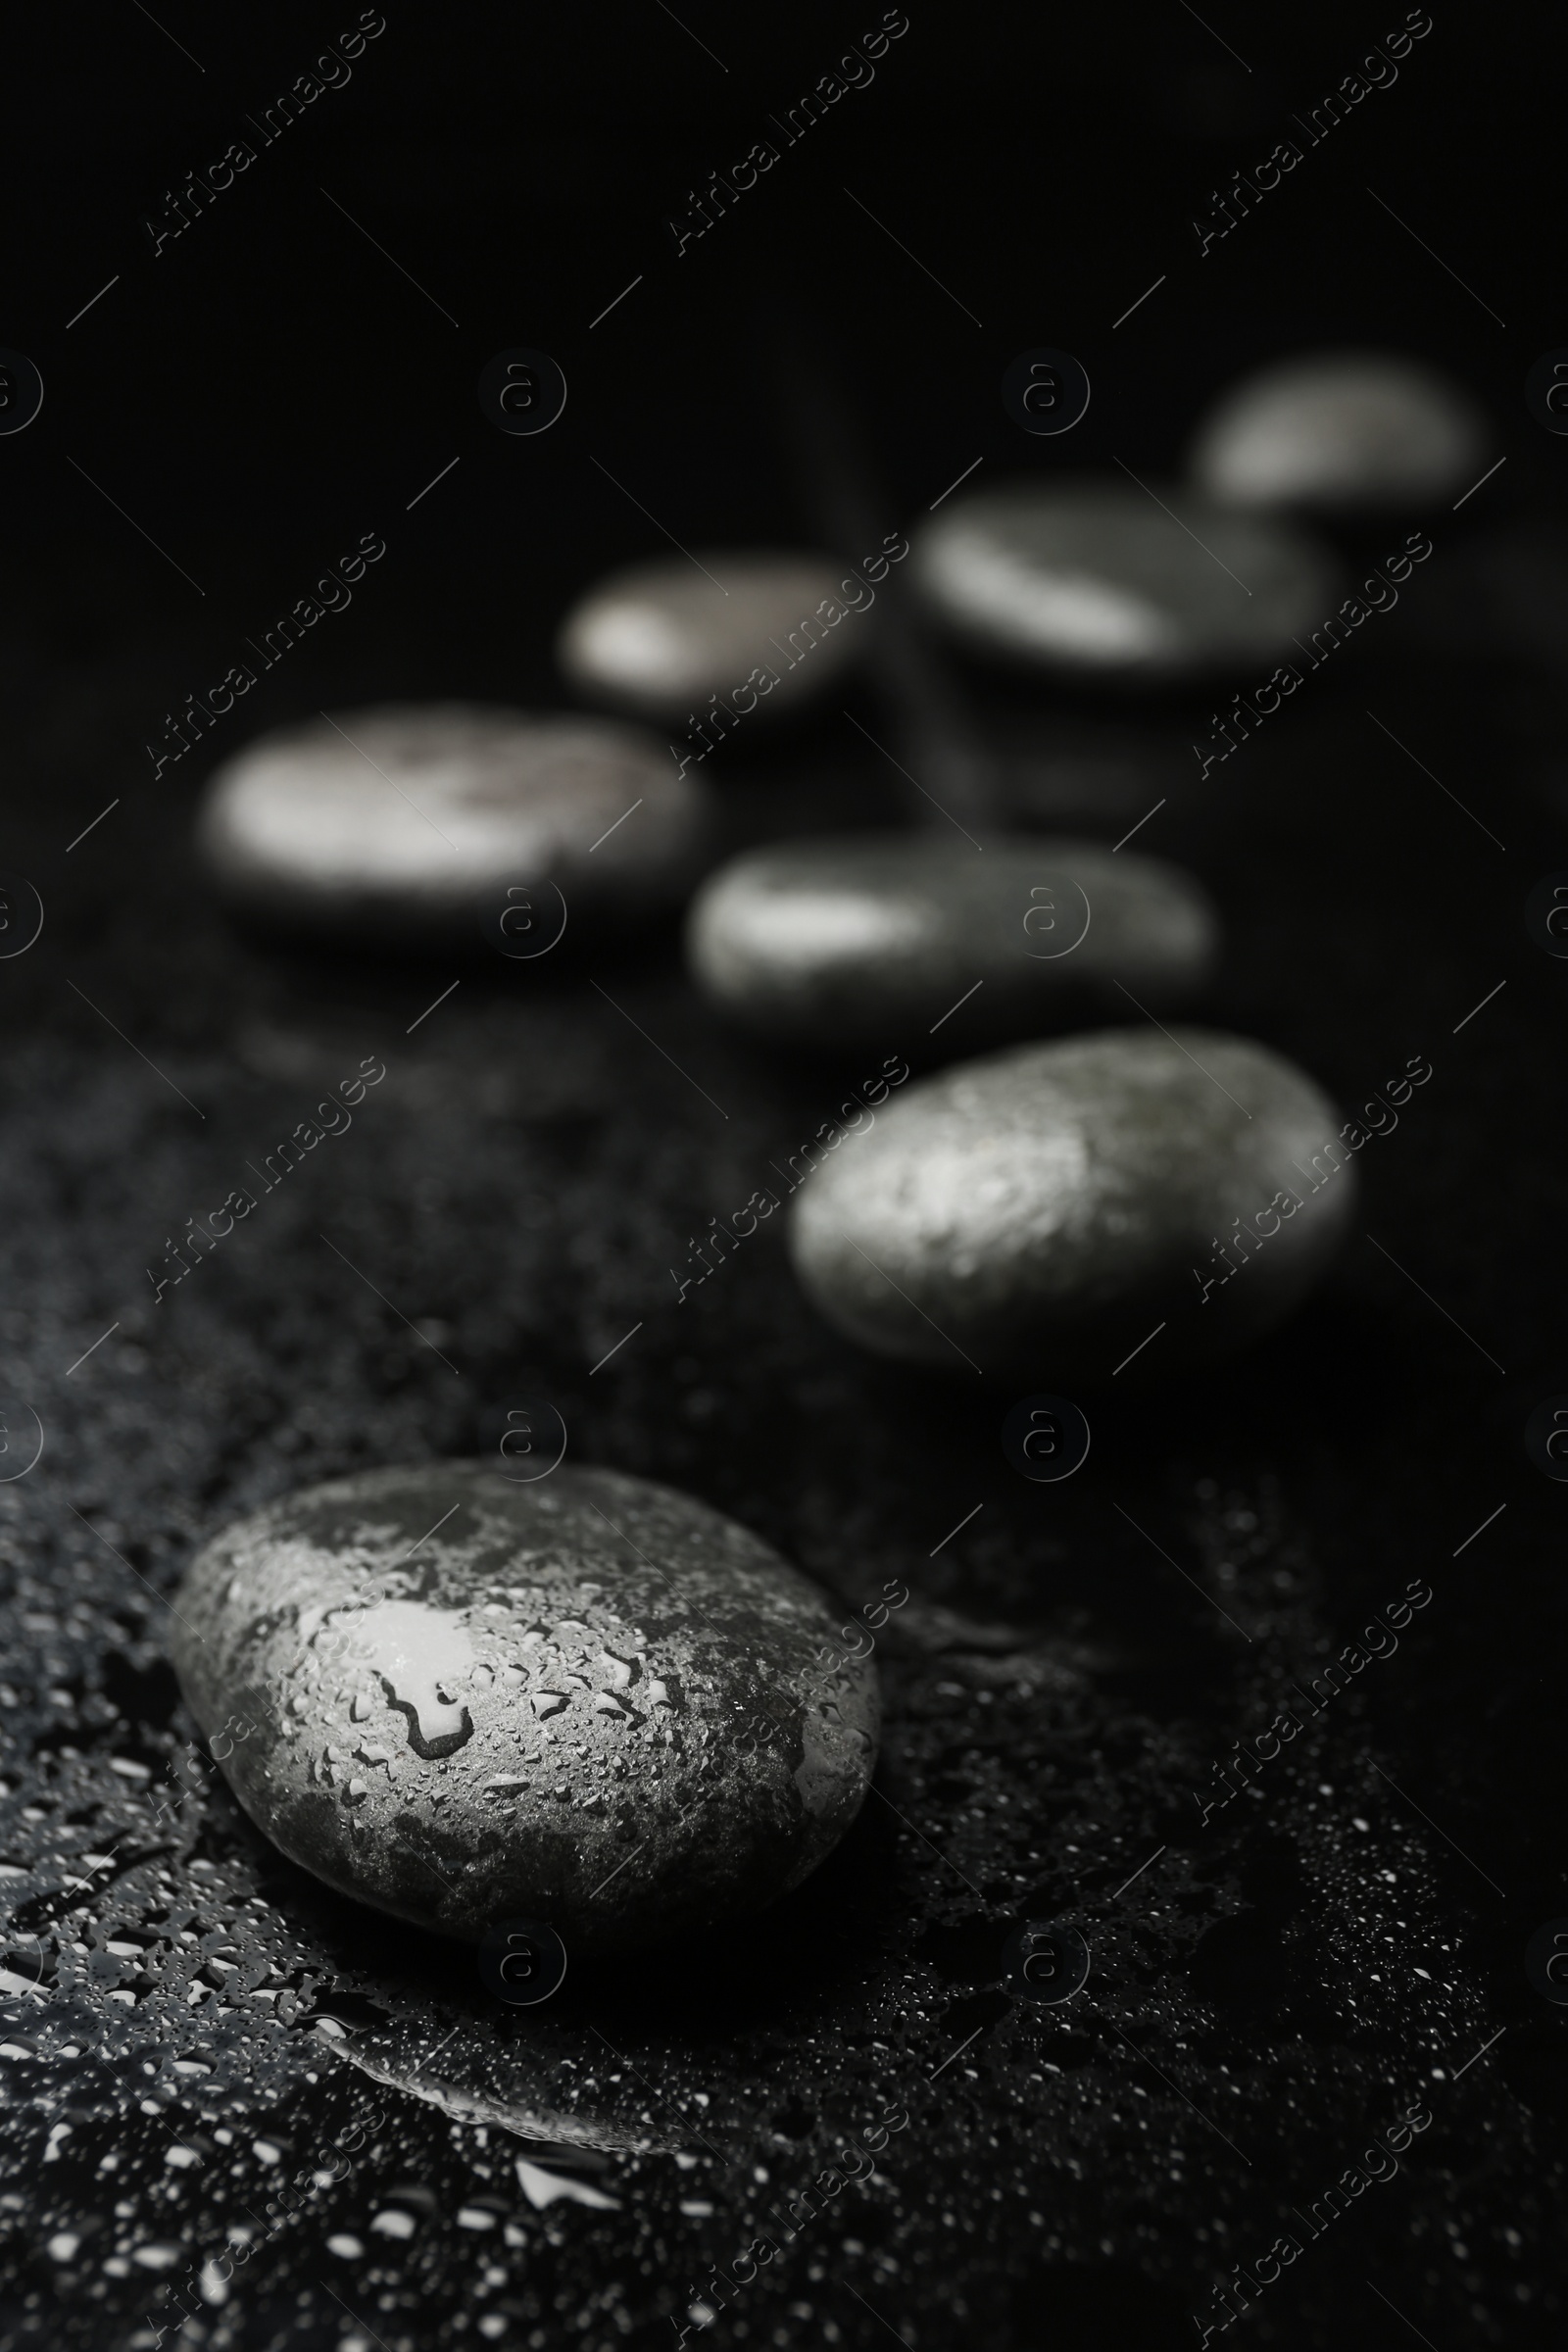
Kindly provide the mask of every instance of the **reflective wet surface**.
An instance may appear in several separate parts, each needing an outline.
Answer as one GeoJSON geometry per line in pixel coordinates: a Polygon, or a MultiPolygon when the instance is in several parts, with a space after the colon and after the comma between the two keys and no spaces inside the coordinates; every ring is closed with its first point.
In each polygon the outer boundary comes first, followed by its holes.
{"type": "MultiPolygon", "coordinates": [[[[1480,2341],[1545,2341],[1541,2220],[1556,2167],[1556,2017],[1522,1974],[1524,1936],[1562,1908],[1538,1829],[1555,1784],[1553,1489],[1514,1447],[1519,1407],[1545,1381],[1536,1310],[1553,1248],[1548,1197],[1512,1170],[1552,1164],[1552,967],[1508,916],[1512,875],[1562,861],[1547,804],[1493,788],[1509,885],[1426,808],[1348,692],[1211,798],[1173,810],[1162,843],[1214,892],[1231,944],[1211,1013],[1308,1060],[1348,1106],[1424,1051],[1435,1078],[1360,1154],[1369,1240],[1355,1243],[1319,1301],[1234,1372],[1098,1411],[1088,1461],[1059,1486],[1018,1477],[1000,1442],[1014,1396],[873,1368],[810,1313],[765,1225],[681,1298],[668,1271],[834,1108],[848,1069],[760,1059],[700,1008],[669,941],[607,978],[612,994],[723,1106],[717,1114],[581,977],[470,979],[405,1036],[448,973],[304,963],[239,943],[189,895],[180,812],[149,808],[130,899],[112,875],[7,975],[5,1223],[10,1361],[46,1426],[42,1461],[0,1494],[8,1591],[4,2036],[16,2341],[127,2342],[171,2286],[217,2338],[456,2342],[487,2320],[500,2341],[623,2330],[652,2345],[722,2267],[733,2326],[792,2342],[872,2339],[858,2297],[919,2347],[985,2326],[1026,2345],[1042,2324],[1181,2341],[1217,2282],[1292,2230],[1302,2246],[1248,2323],[1280,2342],[1381,2341],[1367,2269],[1437,2342],[1473,2312],[1480,2341]],[[551,2003],[509,2013],[482,1990],[471,1956],[332,1897],[260,1838],[198,1751],[165,1662],[175,1580],[197,1544],[238,1514],[318,1476],[472,1449],[516,1396],[544,1395],[565,1415],[572,1450],[683,1485],[753,1527],[838,1591],[846,1648],[875,1656],[890,1721],[874,1793],[839,1853],[771,1915],[693,1946],[570,1972],[551,2003]],[[353,1118],[156,1303],[144,1265],[368,1053],[388,1069],[353,1118]],[[1007,1941],[1024,1919],[1063,1922],[1088,1941],[1088,1981],[1059,2006],[1010,1987],[1007,1941]],[[1419,2097],[1433,2118],[1332,2229],[1294,2222],[1419,2097]],[[201,1109],[201,1120],[64,989],[68,971],[201,1109]],[[1522,1049],[1461,1018],[1504,976],[1522,1049]],[[1262,850],[1290,864],[1289,892],[1250,886],[1262,850]],[[769,2233],[777,2257],[738,2279],[734,2261],[769,2233]]],[[[340,1628],[364,1651],[366,1706],[346,1710],[344,1777],[435,1771],[467,1707],[460,1643],[392,1593],[340,1628]]],[[[1375,709],[1408,742],[1445,683],[1415,650],[1377,683],[1375,709]]],[[[1448,699],[1454,773],[1516,715],[1448,699]]],[[[547,1690],[615,1689],[561,1622],[547,1690]]]]}
{"type": "MultiPolygon", "coordinates": [[[[5,919],[44,927],[0,966],[0,2346],[337,2352],[760,2345],[1073,2352],[1211,2342],[1557,2352],[1567,2075],[1560,2009],[1525,1973],[1526,1945],[1562,1917],[1562,1492],[1524,1451],[1529,1415],[1561,1395],[1561,968],[1525,928],[1531,890],[1568,867],[1568,590],[1560,457],[1522,402],[1525,371],[1564,337],[1549,277],[1560,140],[1549,32],[1448,18],[1204,256],[1191,222],[1366,53],[1364,16],[1051,12],[1006,24],[912,20],[808,131],[769,130],[873,23],[651,9],[588,39],[569,12],[478,24],[398,14],[211,205],[193,177],[337,32],[171,13],[31,14],[17,23],[6,344],[31,349],[47,387],[37,419],[0,444],[11,537],[0,596],[5,919]],[[710,1019],[684,980],[672,931],[510,960],[475,930],[451,956],[267,947],[226,927],[189,844],[200,784],[269,728],[411,698],[561,708],[552,642],[569,605],[625,563],[809,536],[753,331],[796,299],[838,352],[890,498],[855,556],[1022,467],[1170,480],[1225,389],[1282,354],[1349,343],[1408,350],[1462,380],[1499,431],[1503,469],[1419,516],[1434,553],[1257,727],[1228,717],[1267,665],[1189,703],[970,681],[1014,826],[1081,834],[1190,867],[1220,908],[1227,956],[1200,1018],[1287,1054],[1358,1117],[1419,1053],[1434,1078],[1359,1150],[1364,1229],[1307,1311],[1234,1369],[1099,1409],[1083,1465],[1054,1484],[1019,1474],[1001,1431],[1045,1382],[932,1384],[858,1356],[801,1298],[773,1221],[722,1242],[886,1055],[759,1053],[710,1019]],[[740,1520],[837,1592],[845,1648],[875,1658],[888,1715],[874,1793],[824,1868],[751,1926],[624,1965],[577,1966],[538,2009],[499,2005],[466,1953],[335,1898],[260,1837],[199,1753],[166,1659],[176,1580],[220,1527],[313,1479],[486,1450],[532,1398],[565,1416],[569,1455],[670,1481],[740,1520]],[[1070,435],[1026,443],[999,397],[1015,353],[1073,350],[1094,395],[1070,435]],[[571,386],[549,433],[509,438],[475,397],[493,354],[544,345],[571,386]],[[1012,1958],[1030,1922],[1089,1947],[1082,1988],[1053,2001],[1012,1958]],[[281,655],[275,625],[368,532],[387,553],[281,655]],[[779,162],[679,252],[668,222],[775,135],[779,162]]],[[[850,683],[788,742],[746,718],[699,768],[722,799],[723,849],[898,821],[925,769],[850,683]]],[[[435,1661],[344,1710],[348,1781],[461,1765],[412,1746],[466,1704],[435,1661]]],[[[1357,585],[1404,525],[1334,543],[1357,585]]]]}

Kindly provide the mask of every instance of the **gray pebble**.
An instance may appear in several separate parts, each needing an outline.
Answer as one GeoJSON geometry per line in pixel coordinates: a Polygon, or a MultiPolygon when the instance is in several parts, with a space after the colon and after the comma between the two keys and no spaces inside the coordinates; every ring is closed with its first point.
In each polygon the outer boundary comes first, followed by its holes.
{"type": "Polygon", "coordinates": [[[1485,421],[1467,396],[1419,363],[1376,354],[1329,353],[1290,360],[1247,378],[1226,395],[1201,428],[1193,451],[1193,476],[1215,499],[1250,508],[1294,507],[1340,514],[1412,508],[1426,501],[1447,501],[1474,482],[1485,466],[1490,442],[1485,421]]]}
{"type": "Polygon", "coordinates": [[[395,1917],[472,1942],[497,1921],[527,1917],[554,1925],[572,1953],[622,1949],[763,1907],[800,1883],[835,1845],[859,1810],[875,1761],[879,1706],[874,1665],[847,1655],[824,1596],[751,1532],[674,1491],[612,1471],[564,1469],[527,1486],[469,1461],[361,1473],[300,1492],[226,1530],[193,1561],[179,1596],[172,1655],[189,1707],[242,1805],[283,1852],[334,1887],[395,1917]]]}
{"type": "Polygon", "coordinates": [[[1028,1375],[1038,1387],[1106,1379],[1140,1347],[1136,1374],[1155,1377],[1231,1352],[1281,1321],[1328,1265],[1353,1211],[1356,1179],[1333,1104],[1301,1071],[1258,1044],[1209,1031],[1138,1028],[1014,1049],[958,1066],[910,1088],[813,1174],[793,1200],[789,1246],[799,1277],[821,1313],[852,1338],[877,1353],[956,1371],[1028,1375]]]}
{"type": "Polygon", "coordinates": [[[1188,491],[1159,485],[1157,499],[1130,480],[1054,482],[1035,479],[958,501],[925,525],[912,544],[913,575],[928,604],[958,636],[991,655],[1109,684],[1158,684],[1282,657],[1332,610],[1337,598],[1335,568],[1313,540],[1273,518],[1245,516],[1188,491]]]}
{"type": "Polygon", "coordinates": [[[934,1027],[942,1049],[957,1054],[984,1043],[1133,1011],[1123,988],[1149,1009],[1164,1009],[1200,990],[1216,958],[1219,926],[1204,894],[1177,868],[1070,839],[990,837],[980,851],[967,839],[886,833],[789,842],[745,854],[707,880],[687,916],[688,958],[697,981],[725,1014],[766,1035],[828,1047],[841,1043],[923,1051],[934,1027]]]}
{"type": "MultiPolygon", "coordinates": [[[[566,616],[558,638],[558,658],[565,677],[583,694],[650,718],[676,724],[702,718],[715,697],[727,712],[752,724],[815,699],[835,685],[863,644],[872,593],[857,576],[841,582],[843,569],[821,555],[719,549],[701,552],[699,565],[679,559],[642,563],[612,574],[585,596],[566,616]]],[[[731,725],[731,716],[720,713],[718,732],[731,725]]]]}
{"type": "Polygon", "coordinates": [[[258,739],[214,774],[198,821],[198,845],[231,900],[256,912],[335,932],[366,931],[400,940],[461,931],[474,939],[476,911],[514,882],[556,886],[573,916],[628,917],[679,903],[698,870],[703,806],[696,783],[677,777],[665,746],[617,722],[458,705],[385,707],[322,716],[258,739]]]}

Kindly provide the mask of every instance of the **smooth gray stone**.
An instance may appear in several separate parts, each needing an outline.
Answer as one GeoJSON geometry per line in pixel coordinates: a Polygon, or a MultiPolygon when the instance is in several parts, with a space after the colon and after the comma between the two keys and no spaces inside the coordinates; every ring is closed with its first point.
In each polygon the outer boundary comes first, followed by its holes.
{"type": "Polygon", "coordinates": [[[587,594],[565,616],[556,647],[563,673],[579,692],[639,715],[677,725],[698,717],[714,695],[748,726],[812,701],[836,684],[864,645],[873,591],[825,556],[793,552],[711,549],[700,552],[697,565],[682,558],[646,562],[614,572],[587,594]],[[742,691],[758,669],[770,672],[777,683],[742,691]]]}
{"type": "Polygon", "coordinates": [[[571,915],[620,919],[680,903],[699,869],[704,807],[696,781],[676,776],[665,746],[619,722],[460,705],[409,705],[339,712],[264,736],[222,766],[212,779],[198,820],[198,846],[232,901],[265,915],[333,932],[368,931],[395,939],[461,932],[474,939],[476,908],[516,881],[558,887],[571,915]]]}
{"type": "Polygon", "coordinates": [[[191,1564],[178,1599],[172,1654],[187,1703],[241,1804],[283,1852],[334,1887],[395,1917],[472,1942],[496,1922],[523,1917],[553,1924],[572,1954],[626,1948],[764,1907],[806,1878],[854,1822],[874,1767],[880,1709],[874,1665],[845,1657],[824,1596],[751,1532],[672,1490],[612,1471],[564,1469],[522,1486],[476,1462],[459,1461],[364,1473],[301,1491],[223,1532],[191,1564]]]}
{"type": "Polygon", "coordinates": [[[1280,363],[1243,380],[1222,398],[1196,437],[1192,460],[1193,477],[1205,493],[1236,507],[1292,507],[1333,514],[1408,509],[1427,501],[1449,501],[1483,472],[1491,443],[1485,419],[1468,395],[1420,363],[1382,354],[1320,353],[1280,363]]]}
{"type": "Polygon", "coordinates": [[[1113,685],[1157,684],[1277,661],[1323,619],[1338,602],[1334,564],[1310,538],[1274,518],[1240,514],[1187,490],[1159,485],[1157,499],[1130,480],[1026,481],[960,499],[923,526],[912,542],[913,580],[930,607],[958,637],[996,657],[1113,685]]]}
{"type": "Polygon", "coordinates": [[[743,855],[708,879],[688,911],[687,956],[695,978],[717,1006],[734,1019],[770,1037],[831,1047],[842,1042],[925,1053],[934,1025],[941,1049],[958,1054],[992,1041],[1135,1011],[1122,987],[1149,1009],[1164,1009],[1200,990],[1217,959],[1219,925],[1205,894],[1173,866],[1069,838],[991,836],[979,851],[966,838],[886,833],[787,842],[743,855]]]}
{"type": "Polygon", "coordinates": [[[1352,1215],[1356,1178],[1333,1103],[1300,1070],[1257,1043],[1210,1031],[1136,1028],[1013,1049],[957,1066],[909,1088],[813,1172],[791,1202],[790,1252],[805,1289],[829,1322],[874,1352],[959,1373],[1018,1373],[1042,1387],[1106,1379],[1147,1341],[1123,1379],[1153,1379],[1230,1353],[1280,1322],[1324,1272],[1352,1215]]]}

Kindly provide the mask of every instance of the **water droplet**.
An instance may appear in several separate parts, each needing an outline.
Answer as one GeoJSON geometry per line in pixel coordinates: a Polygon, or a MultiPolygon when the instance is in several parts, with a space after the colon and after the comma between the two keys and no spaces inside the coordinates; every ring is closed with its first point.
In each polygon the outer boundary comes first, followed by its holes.
{"type": "Polygon", "coordinates": [[[518,2157],[516,2161],[516,2172],[519,2184],[531,2204],[542,2209],[563,2198],[600,2209],[619,2210],[619,2201],[569,2176],[549,2172],[518,2157]]]}
{"type": "Polygon", "coordinates": [[[469,1713],[454,1695],[477,1662],[463,1615],[406,1599],[344,1612],[345,1623],[333,1633],[346,1643],[353,1657],[379,1675],[390,1703],[408,1718],[411,1746],[423,1757],[449,1754],[472,1735],[469,1713]]]}

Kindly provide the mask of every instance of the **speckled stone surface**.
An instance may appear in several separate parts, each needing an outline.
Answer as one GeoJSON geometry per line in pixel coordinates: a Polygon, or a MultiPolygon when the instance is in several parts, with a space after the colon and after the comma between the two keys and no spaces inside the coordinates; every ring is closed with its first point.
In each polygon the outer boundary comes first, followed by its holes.
{"type": "Polygon", "coordinates": [[[874,1766],[879,1714],[874,1665],[846,1654],[824,1595],[746,1529],[670,1489],[612,1471],[563,1468],[525,1485],[474,1461],[369,1472],[302,1491],[223,1533],[191,1565],[178,1603],[172,1652],[188,1702],[241,1803],[283,1851],[334,1886],[401,1919],[473,1941],[494,1922],[529,1917],[554,1925],[571,1950],[600,1953],[635,1946],[759,1909],[800,1883],[828,1853],[858,1813],[874,1766]]]}
{"type": "Polygon", "coordinates": [[[955,633],[977,650],[1007,661],[1114,684],[1158,684],[1287,656],[1295,637],[1307,634],[1335,605],[1337,581],[1333,564],[1309,537],[1271,518],[1242,515],[1193,491],[1156,483],[1153,494],[1128,479],[1027,480],[956,500],[915,534],[911,571],[929,606],[955,633]]]}
{"type": "Polygon", "coordinates": [[[694,781],[677,776],[662,745],[619,722],[440,703],[339,710],[264,736],[217,770],[208,788],[198,821],[198,847],[230,901],[249,912],[339,936],[368,933],[391,941],[477,937],[476,914],[513,882],[554,885],[565,899],[569,917],[626,918],[678,902],[698,870],[703,805],[694,781]]]}
{"type": "Polygon", "coordinates": [[[1217,961],[1220,929],[1210,903],[1197,884],[1171,865],[1069,838],[991,837],[984,842],[888,833],[792,842],[744,855],[708,879],[687,915],[687,956],[694,977],[715,1004],[736,1021],[769,1035],[829,1048],[843,1041],[933,1052],[932,1033],[949,1054],[960,1054],[980,1044],[1133,1011],[1123,988],[1147,1006],[1164,1008],[1192,1000],[1217,961]]]}
{"type": "Polygon", "coordinates": [[[1333,1103],[1302,1072],[1261,1045],[1207,1030],[1105,1032],[1000,1053],[930,1078],[898,1099],[865,1136],[818,1168],[793,1200],[789,1245],[796,1269],[814,1304],[840,1329],[875,1352],[968,1375],[1005,1369],[1067,1381],[1107,1380],[1135,1348],[1144,1380],[1226,1355],[1279,1323],[1327,1268],[1353,1214],[1356,1175],[1333,1103]]]}
{"type": "MultiPolygon", "coordinates": [[[[602,581],[567,613],[556,641],[560,666],[577,692],[671,726],[703,716],[711,697],[720,697],[724,710],[758,723],[817,699],[839,681],[863,645],[875,590],[824,555],[788,551],[710,548],[689,563],[684,557],[633,564],[602,581]]],[[[719,734],[733,722],[722,714],[719,734]]]]}
{"type": "Polygon", "coordinates": [[[1243,508],[1295,507],[1344,514],[1413,507],[1427,500],[1446,502],[1475,481],[1487,462],[1490,432],[1478,409],[1460,389],[1426,365],[1397,356],[1354,352],[1305,354],[1247,376],[1227,393],[1201,426],[1192,452],[1193,476],[1206,494],[1243,508]]]}

